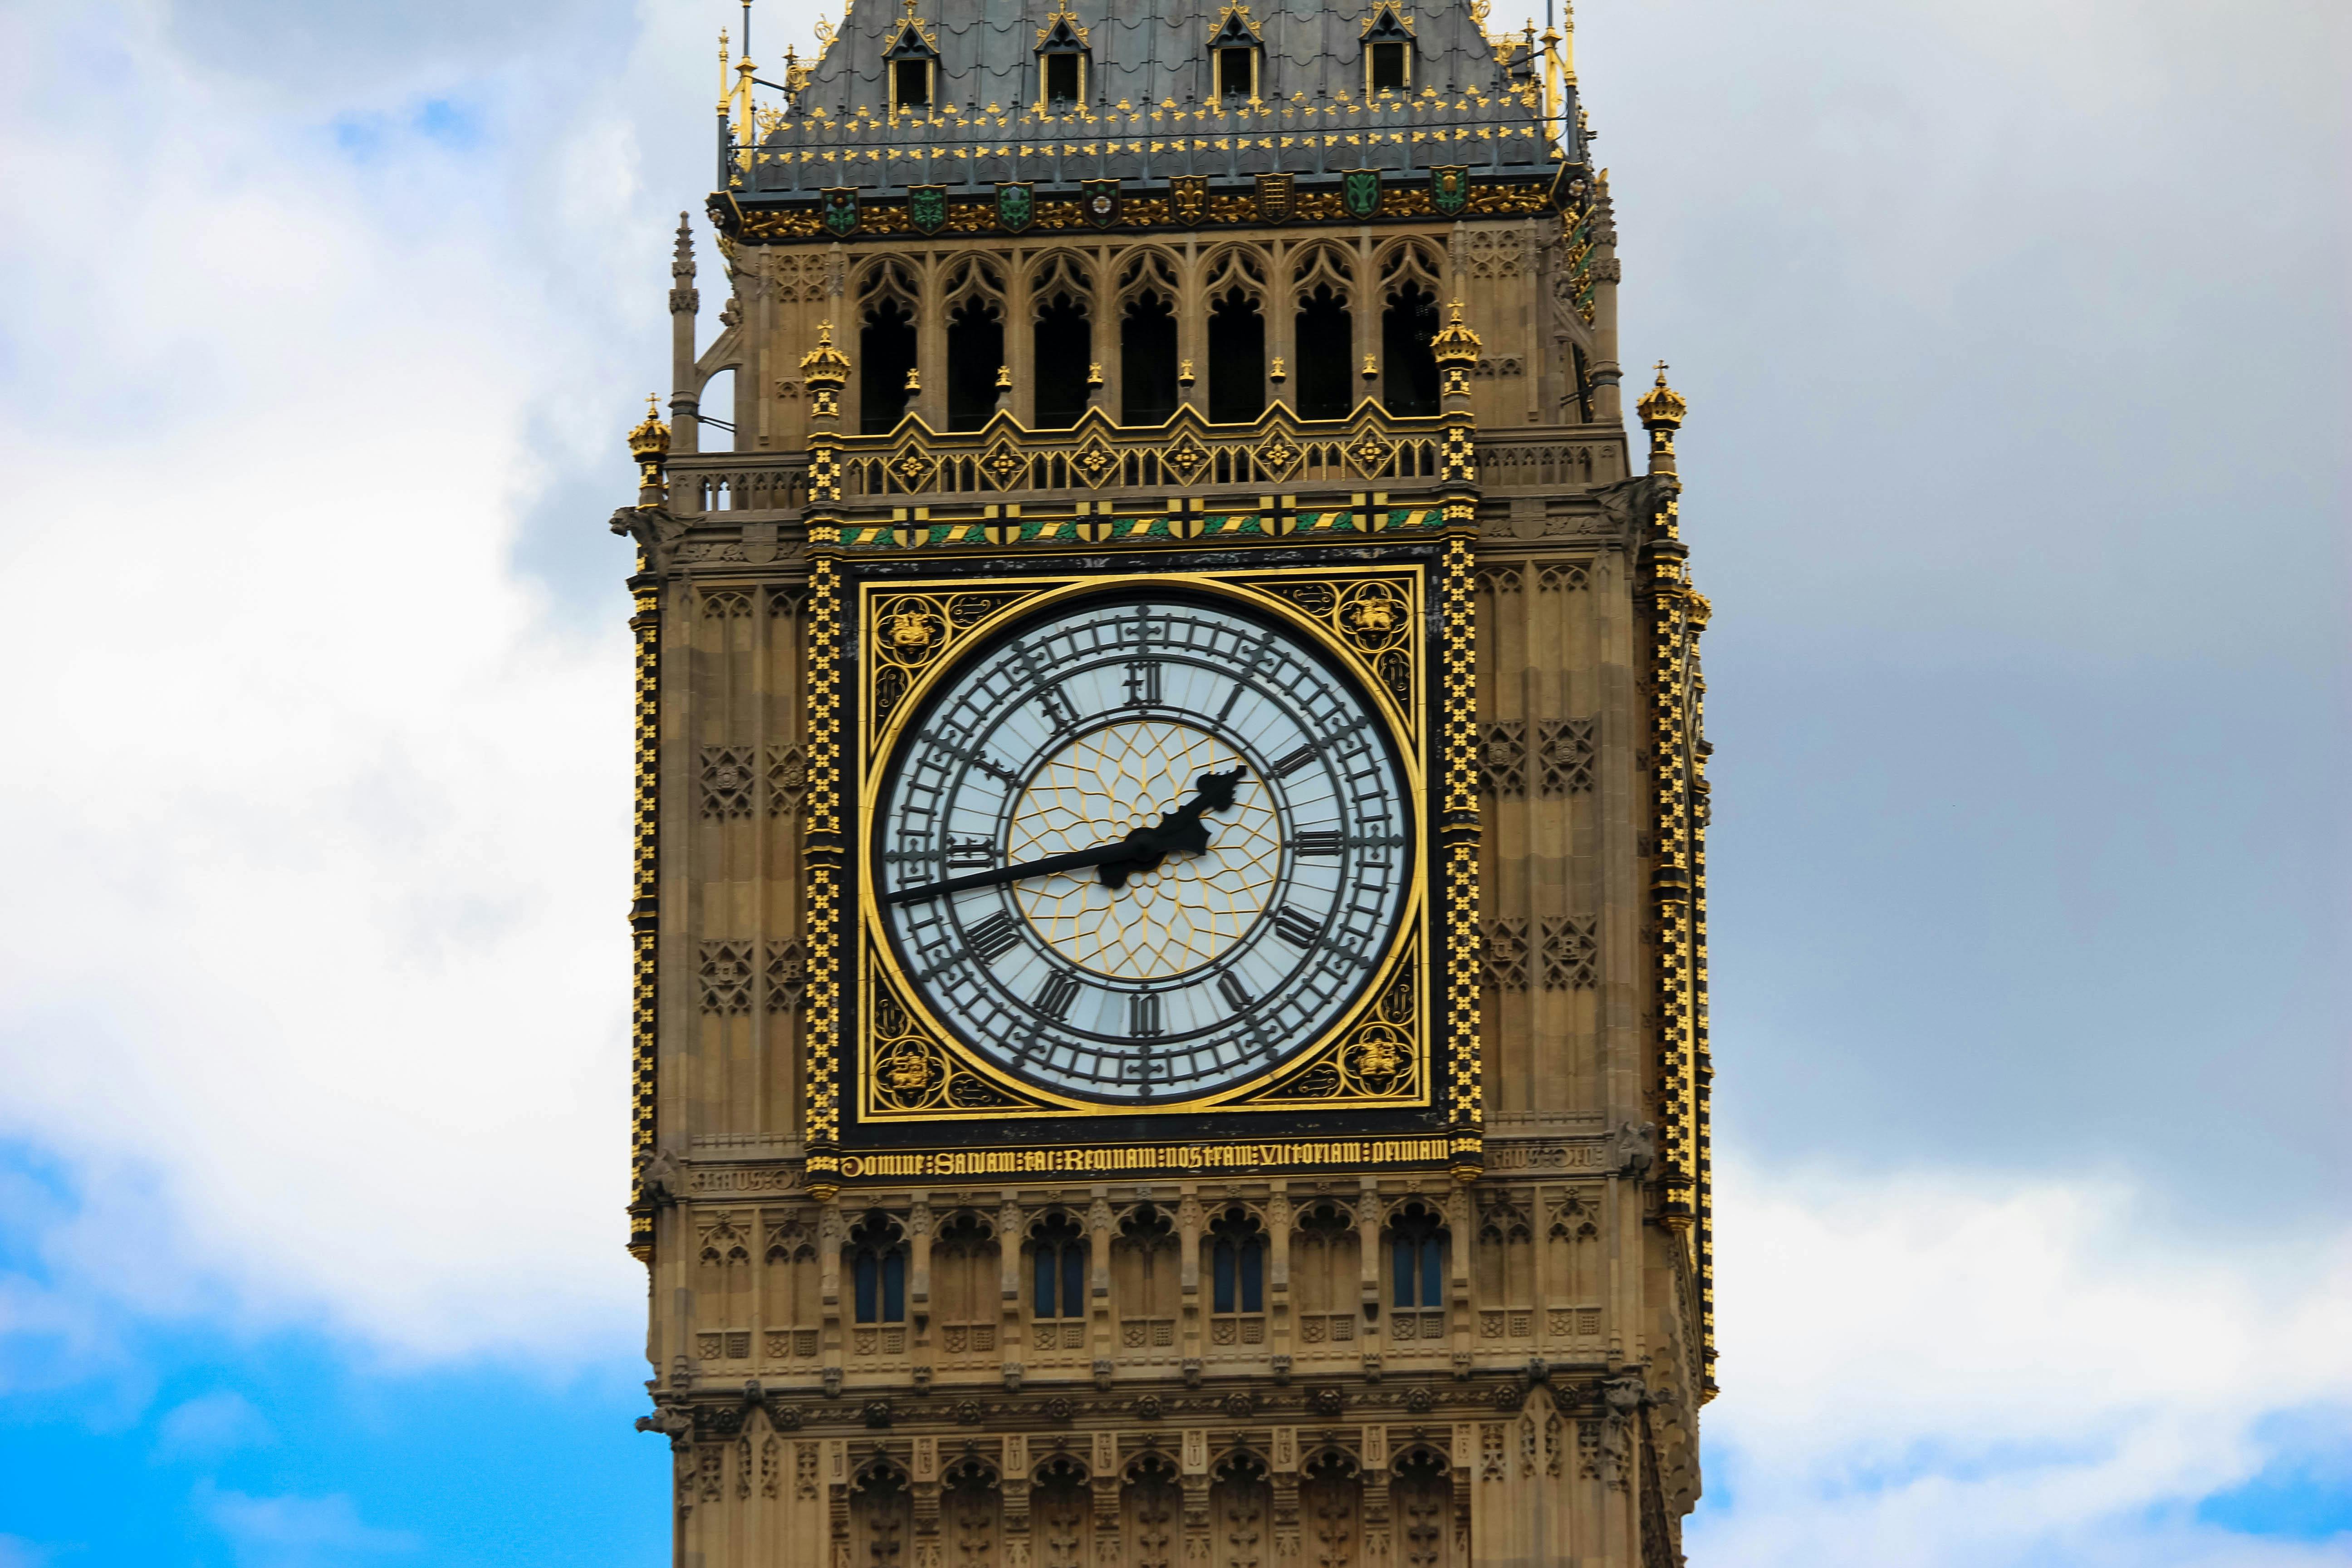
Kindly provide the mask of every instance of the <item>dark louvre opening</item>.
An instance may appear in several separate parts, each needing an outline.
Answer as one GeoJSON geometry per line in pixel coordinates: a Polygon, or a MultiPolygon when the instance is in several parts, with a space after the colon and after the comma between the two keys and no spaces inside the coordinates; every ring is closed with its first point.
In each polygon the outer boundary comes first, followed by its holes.
{"type": "Polygon", "coordinates": [[[1247,423],[1256,420],[1265,408],[1265,321],[1255,302],[1237,289],[1213,306],[1209,324],[1210,417],[1213,423],[1247,423]]]}
{"type": "Polygon", "coordinates": [[[1432,416],[1439,411],[1438,377],[1431,345],[1441,323],[1436,300],[1410,281],[1395,293],[1382,317],[1382,399],[1390,414],[1400,416],[1432,416]]]}
{"type": "Polygon", "coordinates": [[[1405,87],[1405,47],[1402,42],[1386,42],[1371,45],[1371,86],[1373,90],[1402,90],[1405,87]]]}
{"type": "Polygon", "coordinates": [[[1084,307],[1064,293],[1045,303],[1037,314],[1033,335],[1035,373],[1035,426],[1046,429],[1068,427],[1076,423],[1087,406],[1087,376],[1092,353],[1090,322],[1084,307]]]}
{"type": "Polygon", "coordinates": [[[1348,305],[1335,298],[1328,285],[1319,287],[1300,307],[1296,322],[1296,363],[1294,370],[1299,416],[1310,419],[1345,418],[1351,405],[1352,328],[1348,305]]]}
{"type": "Polygon", "coordinates": [[[894,105],[900,109],[925,108],[929,107],[929,62],[923,59],[902,59],[893,62],[894,105]]]}
{"type": "Polygon", "coordinates": [[[1057,105],[1076,100],[1080,97],[1079,58],[1076,53],[1061,52],[1045,55],[1045,98],[1050,104],[1057,105]]]}
{"type": "Polygon", "coordinates": [[[916,363],[916,336],[910,314],[895,300],[885,300],[870,311],[860,336],[861,431],[866,434],[887,433],[899,422],[909,398],[905,382],[916,363]]]}
{"type": "Polygon", "coordinates": [[[1571,345],[1575,383],[1574,396],[1579,422],[1592,423],[1592,415],[1589,363],[1585,351],[1581,346],[1571,345]]]}
{"type": "Polygon", "coordinates": [[[1172,416],[1178,401],[1176,326],[1172,305],[1155,290],[1146,289],[1130,302],[1121,324],[1122,384],[1122,425],[1158,426],[1172,416]]]}
{"type": "Polygon", "coordinates": [[[986,423],[996,408],[996,375],[1003,362],[1003,327],[993,309],[982,300],[971,300],[951,314],[947,334],[948,369],[948,428],[957,431],[977,429],[986,423]]]}
{"type": "Polygon", "coordinates": [[[1254,50],[1246,47],[1225,47],[1217,51],[1217,90],[1221,97],[1247,99],[1252,96],[1254,88],[1253,78],[1254,50]]]}

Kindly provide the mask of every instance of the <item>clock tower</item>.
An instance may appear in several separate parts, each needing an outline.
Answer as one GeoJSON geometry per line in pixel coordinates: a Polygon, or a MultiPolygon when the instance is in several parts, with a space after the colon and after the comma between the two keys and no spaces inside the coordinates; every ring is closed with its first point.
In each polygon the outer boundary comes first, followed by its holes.
{"type": "Polygon", "coordinates": [[[673,392],[629,435],[642,485],[613,527],[633,539],[636,688],[631,1249],[649,1268],[650,1429],[670,1439],[677,1562],[708,1568],[1441,1568],[1671,1565],[1698,1487],[1697,1411],[1713,1391],[1699,633],[1708,610],[1685,576],[1673,446],[1685,406],[1659,370],[1633,453],[1620,403],[1613,217],[1563,34],[1487,30],[1484,0],[1342,7],[866,3],[806,60],[722,62],[710,225],[730,297],[706,345],[690,223],[672,267],[673,392]]]}

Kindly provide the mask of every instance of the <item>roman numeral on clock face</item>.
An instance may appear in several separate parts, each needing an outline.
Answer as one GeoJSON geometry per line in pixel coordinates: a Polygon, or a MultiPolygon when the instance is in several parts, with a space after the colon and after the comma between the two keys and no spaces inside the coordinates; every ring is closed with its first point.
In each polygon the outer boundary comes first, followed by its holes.
{"type": "Polygon", "coordinates": [[[1078,718],[1074,706],[1063,688],[1057,684],[1049,684],[1040,689],[1037,695],[1038,703],[1048,721],[1057,732],[1071,731],[1077,727],[1078,718]]]}
{"type": "Polygon", "coordinates": [[[1066,973],[1056,972],[1049,976],[1035,996],[1034,1005],[1039,1014],[1058,1020],[1065,1019],[1080,989],[1079,981],[1066,973]]]}
{"type": "Polygon", "coordinates": [[[992,864],[994,858],[990,841],[984,838],[961,839],[950,837],[947,842],[945,860],[950,868],[986,867],[992,864]]]}
{"type": "Polygon", "coordinates": [[[1160,706],[1161,702],[1161,664],[1159,660],[1130,661],[1126,667],[1127,674],[1123,682],[1129,705],[1139,707],[1160,706]]]}
{"type": "Polygon", "coordinates": [[[1129,1009],[1129,1034],[1131,1037],[1144,1039],[1160,1037],[1163,1032],[1161,1021],[1161,999],[1157,994],[1143,993],[1131,995],[1129,1009]]]}
{"type": "Polygon", "coordinates": [[[1300,857],[1337,857],[1343,853],[1345,843],[1343,833],[1334,830],[1317,830],[1295,834],[1291,842],[1294,853],[1300,857]]]}
{"type": "Polygon", "coordinates": [[[1317,754],[1317,748],[1312,743],[1301,746],[1271,763],[1271,771],[1276,777],[1286,777],[1313,761],[1317,754]]]}
{"type": "Polygon", "coordinates": [[[1001,910],[971,927],[965,933],[967,944],[982,963],[992,963],[1021,942],[1014,919],[1001,910]]]}
{"type": "Polygon", "coordinates": [[[1238,1013],[1246,1011],[1252,1006],[1254,1000],[1245,986],[1230,971],[1219,974],[1217,982],[1219,990],[1226,1002],[1238,1013]]]}
{"type": "Polygon", "coordinates": [[[1320,931],[1319,923],[1285,905],[1275,910],[1274,924],[1276,933],[1288,943],[1302,950],[1311,950],[1317,943],[1320,931]]]}

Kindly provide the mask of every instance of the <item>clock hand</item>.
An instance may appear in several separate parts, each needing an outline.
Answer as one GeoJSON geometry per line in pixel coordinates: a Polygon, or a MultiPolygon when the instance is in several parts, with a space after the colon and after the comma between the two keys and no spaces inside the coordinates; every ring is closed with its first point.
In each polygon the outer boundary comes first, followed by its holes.
{"type": "Polygon", "coordinates": [[[1196,782],[1194,796],[1183,806],[1164,815],[1157,826],[1135,828],[1120,840],[1089,848],[964,875],[885,894],[884,903],[905,903],[960,891],[1066,871],[1099,867],[1103,883],[1113,889],[1120,888],[1132,873],[1157,868],[1172,850],[1199,855],[1207,848],[1208,835],[1199,819],[1204,811],[1229,808],[1244,769],[1238,766],[1223,773],[1203,773],[1196,782]]]}
{"type": "Polygon", "coordinates": [[[887,893],[883,900],[886,904],[910,902],[950,893],[1072,870],[1087,868],[1132,858],[1137,851],[1130,843],[1123,840],[1085,849],[971,873],[887,893]]]}

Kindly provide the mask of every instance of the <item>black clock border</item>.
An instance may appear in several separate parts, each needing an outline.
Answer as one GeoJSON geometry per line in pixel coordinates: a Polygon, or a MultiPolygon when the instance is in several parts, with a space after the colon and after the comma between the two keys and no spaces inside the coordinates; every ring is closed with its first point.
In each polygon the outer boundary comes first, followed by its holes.
{"type": "MultiPolygon", "coordinates": [[[[1016,1120],[981,1113],[872,1123],[861,1118],[858,964],[867,827],[861,812],[864,757],[855,740],[863,727],[861,585],[1087,577],[1115,592],[1173,573],[1247,578],[1301,569],[1332,573],[1407,563],[1424,565],[1421,613],[1443,628],[1444,539],[1436,536],[1408,541],[1133,552],[1090,551],[941,556],[845,555],[839,558],[840,733],[845,764],[855,759],[860,773],[844,779],[842,842],[861,847],[844,858],[837,969],[842,1026],[833,1068],[839,1093],[838,1154],[853,1169],[862,1157],[941,1149],[1020,1152],[1148,1142],[1173,1146],[1442,1140],[1456,1119],[1454,1087],[1444,1058],[1449,896],[1443,875],[1444,636],[1424,637],[1422,678],[1428,715],[1419,740],[1423,784],[1415,859],[1428,914],[1418,984],[1430,1026],[1429,1103],[1418,1108],[1185,1110],[1158,1107],[1059,1113],[1016,1120]]],[[[1264,1168],[1295,1172],[1359,1167],[1360,1157],[1331,1160],[1268,1159],[1264,1168]]],[[[1160,1170],[1127,1169],[1099,1174],[1123,1180],[1193,1169],[1189,1163],[1172,1161],[1160,1170]]],[[[1449,1159],[1437,1153],[1394,1163],[1401,1168],[1443,1168],[1449,1159]]],[[[1258,1166],[1213,1162],[1216,1171],[1232,1174],[1258,1166]]]]}

